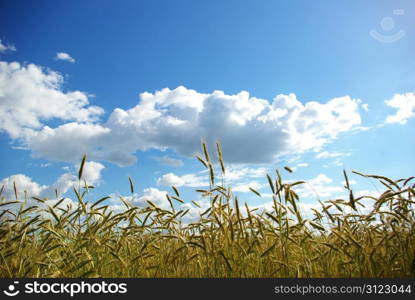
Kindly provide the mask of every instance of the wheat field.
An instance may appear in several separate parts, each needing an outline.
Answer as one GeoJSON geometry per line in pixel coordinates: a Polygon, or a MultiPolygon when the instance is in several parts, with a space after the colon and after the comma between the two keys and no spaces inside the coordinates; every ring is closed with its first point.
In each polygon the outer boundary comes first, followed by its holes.
{"type": "MultiPolygon", "coordinates": [[[[285,182],[279,170],[266,176],[273,201],[272,210],[265,211],[252,208],[232,193],[232,187],[224,185],[223,179],[226,175],[220,144],[216,145],[215,158],[219,163],[213,164],[206,144],[202,144],[203,154],[196,157],[208,172],[210,189],[196,191],[211,204],[201,212],[198,219],[192,222],[182,222],[189,210],[178,210],[178,205],[184,203],[179,190],[174,186],[170,195],[165,195],[171,207],[165,210],[148,200],[146,207],[138,207],[120,196],[124,210],[114,212],[107,203],[108,197],[97,199],[89,199],[90,190],[94,188],[81,180],[86,157],[82,159],[79,170],[79,186],[73,190],[78,204],[74,207],[69,206],[62,208],[63,198],[51,206],[46,205],[46,199],[27,196],[23,199],[19,199],[18,186],[14,186],[15,198],[7,199],[0,193],[0,277],[152,277],[209,278],[235,277],[252,278],[275,277],[413,277],[415,273],[415,225],[414,202],[415,190],[414,177],[394,180],[382,176],[353,173],[380,182],[385,190],[377,199],[371,196],[355,197],[349,184],[348,175],[344,172],[347,199],[332,199],[320,203],[320,209],[312,209],[307,218],[300,208],[301,200],[295,190],[305,181],[285,182]],[[372,206],[363,210],[365,200],[371,200],[372,206]]],[[[131,193],[135,193],[133,180],[129,178],[131,193]]],[[[256,196],[261,197],[259,192],[250,188],[256,196]]],[[[287,166],[282,172],[292,172],[287,166]]],[[[196,200],[190,205],[199,206],[196,200]]]]}

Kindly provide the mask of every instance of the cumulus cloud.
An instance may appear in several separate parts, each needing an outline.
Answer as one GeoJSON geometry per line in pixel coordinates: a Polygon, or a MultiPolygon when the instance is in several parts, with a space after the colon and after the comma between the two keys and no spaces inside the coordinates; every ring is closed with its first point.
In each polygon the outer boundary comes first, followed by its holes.
{"type": "MultiPolygon", "coordinates": [[[[104,165],[98,162],[91,161],[87,161],[84,166],[82,174],[81,180],[85,180],[88,184],[92,184],[93,185],[98,184],[101,178],[101,174],[102,170],[106,167],[104,165]]],[[[76,169],[80,168],[77,164],[76,169]]]]}
{"type": "MultiPolygon", "coordinates": [[[[52,194],[54,194],[56,189],[62,196],[64,194],[74,187],[77,187],[78,183],[78,177],[72,172],[68,172],[61,175],[43,194],[44,197],[50,198],[52,194]]],[[[84,166],[83,173],[81,179],[82,182],[86,181],[88,185],[93,185],[91,186],[99,185],[101,180],[102,171],[105,167],[100,163],[92,161],[87,161],[84,166]]],[[[77,170],[79,169],[79,165],[76,165],[75,168],[77,170]]]]}
{"type": "Polygon", "coordinates": [[[101,159],[105,159],[123,164],[128,164],[135,160],[135,157],[127,154],[123,157],[120,153],[107,150],[104,156],[102,152],[102,148],[104,144],[103,140],[106,139],[111,130],[98,124],[86,124],[71,122],[52,128],[45,126],[40,131],[30,131],[25,134],[25,141],[27,145],[31,150],[34,157],[41,157],[56,161],[72,162],[73,163],[79,161],[83,154],[87,153],[89,157],[92,157],[97,160],[101,159]]]}
{"type": "Polygon", "coordinates": [[[161,176],[161,177],[157,179],[157,183],[160,185],[167,186],[174,186],[179,187],[185,184],[185,181],[180,177],[172,173],[168,173],[161,176]]]}
{"type": "Polygon", "coordinates": [[[201,207],[198,207],[189,202],[179,205],[179,209],[184,211],[188,209],[188,212],[183,218],[182,222],[185,224],[198,221],[200,217],[200,214],[205,211],[210,207],[210,201],[206,199],[200,199],[202,200],[194,201],[201,207]]]}
{"type": "Polygon", "coordinates": [[[415,93],[407,93],[405,94],[397,94],[391,99],[384,102],[390,107],[397,109],[397,112],[393,115],[388,115],[386,119],[386,123],[395,123],[406,124],[409,118],[413,117],[415,114],[415,93]]]}
{"type": "Polygon", "coordinates": [[[16,51],[16,49],[14,45],[10,44],[3,44],[2,40],[0,38],[0,54],[2,53],[6,53],[8,51],[16,51]]]}
{"type": "MultiPolygon", "coordinates": [[[[231,166],[226,169],[226,173],[224,179],[228,183],[237,183],[237,190],[233,191],[245,191],[249,188],[241,188],[246,182],[247,179],[251,179],[252,187],[253,188],[260,188],[257,181],[252,179],[261,178],[265,180],[267,169],[262,167],[255,168],[251,167],[239,166],[231,166]]],[[[157,184],[165,186],[174,186],[178,187],[182,186],[187,187],[204,187],[209,186],[209,176],[207,172],[203,171],[198,173],[192,173],[179,176],[173,173],[168,173],[163,175],[157,179],[157,184]]]]}
{"type": "Polygon", "coordinates": [[[56,54],[55,59],[58,60],[67,61],[73,63],[75,62],[75,59],[71,57],[68,53],[63,52],[59,52],[57,53],[56,54]]]}
{"type": "MultiPolygon", "coordinates": [[[[166,197],[167,192],[160,190],[156,188],[151,187],[143,190],[143,192],[139,194],[137,193],[133,195],[128,196],[120,196],[123,198],[128,202],[136,206],[141,208],[146,207],[149,205],[147,201],[151,201],[154,204],[160,208],[165,209],[170,209],[170,205],[166,197]]],[[[114,204],[109,207],[113,210],[117,211],[121,211],[126,207],[120,204],[114,204]]],[[[115,195],[111,195],[112,201],[117,200],[118,202],[118,197],[121,197],[115,195]]]]}
{"type": "MultiPolygon", "coordinates": [[[[0,62],[0,130],[9,134],[11,138],[15,139],[19,138],[24,139],[35,134],[33,131],[42,128],[46,120],[59,119],[63,121],[91,122],[96,121],[103,112],[102,108],[89,105],[88,96],[84,93],[79,91],[63,92],[61,88],[63,81],[63,77],[59,74],[55,72],[43,69],[40,67],[32,64],[26,65],[22,65],[16,62],[0,62]]],[[[68,140],[65,144],[70,144],[68,140]]]]}
{"type": "MultiPolygon", "coordinates": [[[[24,196],[25,191],[28,197],[43,197],[51,199],[56,198],[55,191],[56,189],[59,195],[63,195],[74,187],[77,187],[78,183],[78,177],[72,172],[68,172],[59,176],[53,184],[49,185],[42,185],[34,181],[29,177],[23,174],[15,174],[1,180],[0,183],[0,187],[4,186],[3,194],[1,195],[9,199],[14,198],[14,183],[18,192],[18,196],[21,200],[24,196]]],[[[81,180],[86,180],[87,183],[91,185],[95,185],[99,184],[101,177],[101,171],[105,168],[101,163],[90,161],[85,163],[83,174],[81,180]]]]}
{"type": "Polygon", "coordinates": [[[25,194],[25,190],[28,197],[34,196],[38,196],[48,188],[46,185],[41,185],[35,182],[29,177],[23,174],[16,174],[3,179],[0,182],[0,187],[4,187],[2,195],[7,199],[11,199],[15,198],[14,191],[14,185],[16,186],[17,194],[19,199],[24,198],[25,194]]]}
{"type": "Polygon", "coordinates": [[[159,207],[163,209],[169,209],[170,205],[166,197],[167,192],[165,191],[158,190],[157,188],[146,188],[148,189],[144,189],[143,194],[139,196],[135,196],[132,201],[134,205],[136,205],[139,207],[143,207],[148,206],[147,200],[149,200],[159,207]]]}
{"type": "MultiPolygon", "coordinates": [[[[314,217],[312,209],[316,209],[318,211],[322,211],[322,206],[316,199],[323,201],[321,202],[332,199],[343,199],[348,201],[348,194],[345,188],[341,184],[345,185],[345,181],[340,184],[335,184],[331,178],[324,174],[320,174],[315,177],[308,180],[306,184],[295,186],[294,189],[300,197],[300,201],[298,205],[303,216],[310,218],[314,217]]],[[[355,187],[354,192],[355,198],[365,196],[379,197],[381,193],[377,191],[369,190],[362,190],[355,187]]],[[[373,207],[374,202],[372,199],[364,198],[359,201],[359,205],[363,203],[364,207],[360,205],[358,207],[362,213],[369,213],[373,207]]],[[[266,202],[256,205],[250,207],[257,208],[259,212],[264,211],[273,211],[273,201],[267,201],[266,202]]],[[[333,205],[330,210],[333,213],[339,213],[333,205]]],[[[344,207],[344,213],[351,212],[351,208],[344,207]]],[[[357,185],[356,180],[350,180],[348,184],[357,185]]],[[[273,197],[272,195],[262,194],[264,199],[273,197]]]]}
{"type": "Polygon", "coordinates": [[[261,167],[256,168],[252,167],[240,166],[231,166],[226,169],[225,181],[230,182],[235,182],[248,178],[265,178],[267,173],[267,168],[261,167]]]}
{"type": "Polygon", "coordinates": [[[205,138],[213,150],[215,140],[221,140],[225,161],[229,163],[271,163],[280,155],[301,153],[328,143],[334,139],[341,133],[351,130],[361,123],[359,112],[359,101],[348,96],[332,99],[325,103],[319,103],[314,101],[303,103],[298,100],[294,94],[276,96],[271,102],[250,96],[248,92],[243,91],[234,95],[227,95],[221,91],[205,94],[181,86],[173,90],[166,88],[154,93],[141,93],[139,104],[129,109],[116,108],[110,115],[106,122],[97,122],[99,117],[104,112],[102,108],[90,105],[87,94],[80,91],[66,92],[62,91],[62,75],[31,64],[26,66],[18,63],[0,62],[0,130],[7,132],[12,139],[17,139],[37,157],[58,161],[75,162],[86,152],[93,160],[105,160],[121,165],[130,165],[136,162],[135,152],[153,149],[164,150],[168,148],[181,155],[191,156],[199,151],[201,138],[205,138]],[[54,119],[64,123],[53,128],[47,122],[54,119]]]}
{"type": "Polygon", "coordinates": [[[316,199],[317,198],[326,198],[333,197],[340,194],[344,192],[344,188],[339,185],[334,185],[333,180],[324,174],[320,174],[315,177],[305,182],[307,183],[302,185],[294,187],[300,198],[316,199]]]}
{"type": "Polygon", "coordinates": [[[293,167],[290,168],[294,171],[295,171],[300,168],[305,168],[309,166],[309,164],[307,163],[299,163],[297,164],[293,167]]]}
{"type": "MultiPolygon", "coordinates": [[[[45,209],[49,206],[56,205],[61,198],[56,199],[56,195],[54,189],[56,187],[63,184],[67,191],[69,183],[68,180],[72,180],[72,177],[64,176],[62,175],[52,186],[42,185],[36,182],[29,176],[22,174],[16,174],[0,180],[0,187],[3,187],[3,191],[1,196],[10,201],[15,199],[14,185],[16,188],[17,196],[17,200],[21,202],[26,201],[26,207],[36,205],[45,209]],[[36,197],[46,198],[45,203],[40,203],[31,198],[36,197]]],[[[70,199],[65,197],[57,207],[64,209],[68,207],[76,208],[77,204],[70,199]]],[[[6,208],[15,213],[17,211],[19,206],[14,205],[6,208]]],[[[52,217],[48,214],[42,212],[41,215],[46,218],[52,217]]],[[[60,198],[65,193],[58,193],[60,198]]],[[[58,210],[55,212],[59,215],[61,212],[58,210]]]]}
{"type": "Polygon", "coordinates": [[[246,91],[235,95],[227,95],[220,91],[216,91],[211,94],[203,94],[179,86],[176,90],[164,89],[153,94],[145,93],[141,94],[141,102],[135,107],[129,110],[116,109],[111,115],[108,124],[115,132],[130,132],[135,138],[125,145],[124,149],[172,148],[181,155],[193,155],[200,149],[200,137],[206,138],[211,145],[216,140],[222,141],[225,160],[229,162],[246,163],[260,163],[273,161],[277,155],[300,152],[323,145],[340,133],[348,130],[361,122],[360,116],[357,111],[357,101],[349,97],[335,98],[324,104],[309,102],[304,105],[296,99],[295,94],[285,95],[278,95],[271,104],[266,100],[250,97],[246,91]]]}
{"type": "Polygon", "coordinates": [[[203,176],[195,174],[187,174],[180,176],[178,176],[172,173],[168,173],[161,176],[161,177],[157,179],[157,184],[165,186],[173,186],[178,187],[182,186],[191,187],[198,187],[209,186],[209,184],[206,176],[203,176]]]}
{"type": "Polygon", "coordinates": [[[73,173],[65,173],[60,176],[59,176],[57,180],[44,191],[41,196],[44,197],[51,198],[55,195],[55,191],[59,191],[58,192],[59,195],[63,195],[71,189],[75,187],[77,187],[78,179],[73,173]]]}
{"type": "Polygon", "coordinates": [[[249,181],[251,182],[246,182],[240,183],[236,185],[232,188],[232,191],[235,192],[249,193],[253,192],[248,188],[252,188],[256,190],[259,190],[269,185],[256,181],[249,181]]]}

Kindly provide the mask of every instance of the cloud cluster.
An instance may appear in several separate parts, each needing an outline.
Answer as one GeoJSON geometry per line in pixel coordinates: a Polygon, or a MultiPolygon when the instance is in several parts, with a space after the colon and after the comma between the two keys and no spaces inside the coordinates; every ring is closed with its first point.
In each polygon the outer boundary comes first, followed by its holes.
{"type": "Polygon", "coordinates": [[[16,187],[17,196],[19,199],[24,198],[26,192],[28,197],[34,196],[38,196],[48,188],[48,186],[39,184],[35,182],[29,177],[23,174],[15,174],[1,180],[0,183],[0,187],[4,187],[2,194],[6,199],[14,199],[15,197],[14,184],[16,187]]]}
{"type": "Polygon", "coordinates": [[[255,181],[251,181],[249,182],[244,182],[236,184],[232,189],[233,192],[235,192],[249,193],[253,192],[249,189],[251,188],[255,190],[259,190],[269,185],[262,182],[255,181]]]}
{"type": "MultiPolygon", "coordinates": [[[[15,139],[19,138],[28,141],[26,140],[39,132],[35,131],[44,127],[44,122],[56,119],[63,121],[73,121],[86,123],[96,121],[103,112],[102,108],[89,105],[88,96],[84,93],[79,91],[63,92],[61,87],[63,82],[63,77],[58,73],[43,69],[40,67],[32,64],[26,65],[22,65],[16,62],[0,62],[0,130],[9,134],[11,138],[15,139]]],[[[69,139],[65,144],[70,144],[69,139]]]]}
{"type": "Polygon", "coordinates": [[[225,179],[228,183],[246,179],[261,178],[265,178],[267,173],[267,168],[263,167],[259,167],[255,168],[253,167],[239,166],[234,165],[236,166],[231,166],[226,168],[226,172],[225,179]]]}
{"type": "Polygon", "coordinates": [[[307,180],[305,184],[295,187],[295,190],[301,198],[306,199],[312,200],[321,199],[325,199],[341,195],[344,193],[344,188],[339,185],[333,185],[333,179],[329,178],[326,174],[320,174],[315,177],[309,180],[307,180]]]}
{"type": "Polygon", "coordinates": [[[55,57],[56,60],[69,61],[67,62],[75,63],[75,59],[71,57],[68,53],[62,52],[58,52],[55,57]]]}
{"type": "Polygon", "coordinates": [[[3,44],[1,38],[0,41],[0,54],[2,53],[6,53],[8,51],[16,51],[16,49],[14,45],[8,44],[3,44]]]}
{"type": "Polygon", "coordinates": [[[200,137],[204,138],[212,145],[216,139],[222,141],[225,160],[229,162],[242,163],[262,163],[274,161],[278,155],[301,152],[325,144],[342,132],[347,131],[361,122],[357,101],[347,96],[333,99],[324,104],[316,102],[309,102],[304,105],[296,99],[295,94],[285,95],[278,95],[270,104],[267,100],[250,97],[246,91],[235,95],[227,95],[220,91],[215,91],[210,94],[202,94],[184,87],[179,87],[173,90],[164,89],[153,94],[149,93],[142,93],[140,104],[129,110],[116,109],[111,115],[107,124],[114,134],[129,132],[134,138],[124,143],[123,149],[144,150],[151,148],[170,148],[183,155],[193,155],[200,149],[200,137]]]}
{"type": "MultiPolygon", "coordinates": [[[[256,188],[261,188],[256,179],[260,178],[265,180],[267,171],[267,169],[263,167],[254,168],[250,167],[240,166],[231,166],[226,169],[226,173],[223,179],[226,184],[237,183],[236,189],[235,191],[247,192],[249,188],[242,188],[242,181],[251,180],[252,185],[249,187],[256,188]]],[[[204,187],[209,186],[209,176],[207,172],[203,171],[198,173],[193,173],[182,175],[177,175],[173,173],[168,173],[163,175],[157,179],[157,184],[162,186],[189,187],[204,187]]]]}
{"type": "Polygon", "coordinates": [[[309,167],[309,164],[307,163],[298,163],[294,166],[290,167],[293,172],[294,170],[294,172],[298,170],[300,168],[305,168],[309,167]]]}
{"type": "MultiPolygon", "coordinates": [[[[76,172],[66,172],[57,178],[57,179],[52,185],[42,185],[34,181],[29,177],[23,174],[15,174],[1,180],[0,183],[0,187],[4,186],[3,195],[8,199],[14,199],[14,184],[16,187],[19,199],[23,199],[26,193],[28,197],[33,197],[33,196],[52,199],[55,198],[55,190],[57,190],[59,195],[63,195],[72,188],[78,186],[78,178],[74,173],[76,172]]],[[[101,179],[101,173],[104,167],[101,163],[90,161],[85,163],[83,173],[81,180],[85,180],[90,185],[98,185],[101,179]]]]}
{"type": "Polygon", "coordinates": [[[389,106],[398,110],[394,115],[387,116],[386,121],[388,123],[395,123],[406,124],[409,118],[413,117],[415,114],[415,93],[408,93],[404,94],[397,94],[391,99],[384,102],[389,106]]]}
{"type": "Polygon", "coordinates": [[[125,198],[130,201],[135,205],[139,207],[145,207],[149,205],[147,201],[149,200],[157,206],[163,209],[169,209],[170,205],[166,197],[167,192],[165,191],[157,190],[159,189],[151,187],[149,188],[144,189],[143,193],[139,195],[135,194],[132,198],[131,196],[125,198]]]}
{"type": "Polygon", "coordinates": [[[202,187],[209,186],[209,184],[207,176],[203,176],[195,174],[187,174],[180,176],[178,176],[172,173],[168,173],[161,176],[161,177],[157,179],[157,184],[164,186],[172,186],[179,187],[183,186],[188,187],[202,187]]]}
{"type": "Polygon", "coordinates": [[[234,95],[228,95],[221,91],[205,94],[180,86],[172,90],[166,88],[154,93],[142,93],[138,104],[134,107],[126,110],[118,108],[113,111],[106,122],[97,122],[104,109],[89,104],[88,95],[79,91],[66,92],[62,90],[62,76],[57,73],[32,64],[24,65],[17,63],[0,62],[0,130],[7,132],[11,138],[20,140],[23,145],[32,151],[33,156],[59,161],[75,162],[86,152],[93,160],[105,160],[121,165],[130,165],[136,162],[135,152],[139,150],[158,149],[163,150],[169,148],[181,155],[190,156],[199,151],[201,138],[205,138],[212,147],[216,140],[221,141],[225,160],[231,163],[272,163],[279,155],[300,153],[313,148],[320,147],[334,139],[341,133],[351,130],[361,123],[359,111],[359,101],[348,96],[332,99],[325,103],[311,101],[304,104],[298,100],[294,94],[276,96],[272,101],[251,97],[248,92],[243,91],[234,95]],[[59,120],[62,124],[54,128],[47,126],[51,120],[59,120]]]}

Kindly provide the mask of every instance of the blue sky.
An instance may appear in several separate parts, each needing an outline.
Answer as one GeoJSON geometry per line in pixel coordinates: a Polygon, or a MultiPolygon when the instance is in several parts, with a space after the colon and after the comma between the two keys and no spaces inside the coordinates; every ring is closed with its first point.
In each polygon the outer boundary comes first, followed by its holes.
{"type": "MultiPolygon", "coordinates": [[[[307,179],[325,198],[342,195],[342,169],[381,174],[396,178],[413,176],[415,88],[414,23],[415,3],[411,1],[204,1],[3,1],[0,5],[0,136],[2,164],[0,179],[7,187],[13,180],[32,193],[50,197],[50,191],[56,188],[66,191],[74,184],[74,173],[84,152],[89,158],[88,179],[99,187],[93,197],[115,193],[126,195],[129,190],[127,179],[130,175],[136,183],[137,197],[156,197],[161,203],[163,191],[170,191],[169,184],[178,185],[188,200],[198,198],[191,190],[207,182],[203,168],[194,158],[202,137],[212,142],[220,138],[230,168],[228,180],[247,202],[257,205],[266,203],[267,199],[258,200],[243,187],[251,186],[267,194],[265,174],[286,165],[295,168],[294,174],[285,174],[287,179],[307,179]]],[[[376,194],[376,185],[353,176],[356,189],[376,194]]],[[[303,189],[304,202],[312,203],[316,198],[303,189]]]]}

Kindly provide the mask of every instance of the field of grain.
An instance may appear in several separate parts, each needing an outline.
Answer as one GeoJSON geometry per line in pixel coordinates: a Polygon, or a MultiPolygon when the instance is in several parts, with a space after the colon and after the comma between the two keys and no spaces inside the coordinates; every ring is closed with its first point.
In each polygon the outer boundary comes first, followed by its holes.
{"type": "MultiPolygon", "coordinates": [[[[82,180],[73,193],[79,204],[75,207],[61,208],[62,199],[51,206],[45,205],[46,199],[34,198],[19,199],[18,187],[15,185],[15,199],[6,199],[0,193],[0,277],[184,277],[201,278],[224,277],[413,277],[415,270],[415,220],[414,207],[415,185],[412,178],[393,180],[382,176],[357,174],[380,182],[384,187],[384,191],[378,199],[370,196],[355,197],[349,184],[348,175],[344,172],[347,199],[334,199],[321,202],[321,208],[312,211],[313,217],[305,217],[299,208],[300,199],[294,189],[305,182],[285,182],[279,171],[266,176],[273,199],[273,209],[267,212],[252,208],[233,195],[231,186],[224,186],[222,178],[226,173],[219,143],[215,150],[216,170],[205,144],[203,144],[203,155],[196,157],[209,172],[210,189],[196,191],[210,202],[210,207],[200,213],[199,219],[190,223],[183,222],[183,218],[189,211],[177,209],[177,204],[185,202],[175,186],[167,197],[171,209],[162,209],[150,201],[146,207],[137,207],[125,199],[119,198],[125,209],[121,212],[114,212],[106,203],[107,197],[100,199],[89,199],[88,195],[92,187],[82,180]],[[374,206],[364,210],[361,201],[371,199],[374,206]]],[[[86,157],[84,156],[78,173],[81,179],[86,157]]],[[[134,194],[134,182],[130,179],[130,191],[134,194]]],[[[251,189],[252,193],[261,196],[256,190],[251,189]]],[[[292,172],[288,167],[281,172],[292,172]]],[[[191,201],[192,205],[198,206],[197,201],[191,201]]]]}

